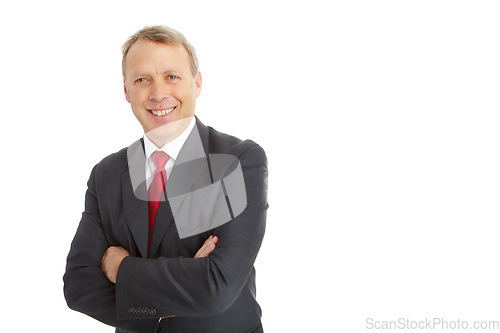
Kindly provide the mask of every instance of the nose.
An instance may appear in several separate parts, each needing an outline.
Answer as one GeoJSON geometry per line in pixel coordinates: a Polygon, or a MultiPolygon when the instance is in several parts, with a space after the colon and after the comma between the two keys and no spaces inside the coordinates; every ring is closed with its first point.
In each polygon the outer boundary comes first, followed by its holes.
{"type": "Polygon", "coordinates": [[[154,82],[154,83],[150,85],[150,90],[149,99],[152,101],[157,102],[161,102],[169,97],[170,95],[167,85],[160,82],[154,82]]]}

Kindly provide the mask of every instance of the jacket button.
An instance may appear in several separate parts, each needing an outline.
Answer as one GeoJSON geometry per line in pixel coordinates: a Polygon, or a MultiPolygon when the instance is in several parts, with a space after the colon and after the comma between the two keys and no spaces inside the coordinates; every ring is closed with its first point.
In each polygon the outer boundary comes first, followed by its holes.
{"type": "Polygon", "coordinates": [[[136,309],[134,307],[130,307],[128,310],[128,313],[132,315],[135,315],[136,313],[136,309]]]}
{"type": "Polygon", "coordinates": [[[149,309],[149,313],[151,316],[155,316],[156,314],[156,309],[152,308],[149,309]]]}
{"type": "Polygon", "coordinates": [[[149,309],[147,307],[143,307],[142,309],[142,313],[145,315],[148,315],[149,313],[149,309]]]}
{"type": "Polygon", "coordinates": [[[136,314],[138,315],[142,315],[143,313],[142,308],[138,307],[134,310],[136,310],[136,314]]]}

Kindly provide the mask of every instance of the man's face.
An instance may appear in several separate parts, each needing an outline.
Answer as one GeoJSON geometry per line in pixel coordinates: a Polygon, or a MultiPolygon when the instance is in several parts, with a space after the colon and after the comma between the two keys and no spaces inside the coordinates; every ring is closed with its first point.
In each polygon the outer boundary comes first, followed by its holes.
{"type": "Polygon", "coordinates": [[[131,105],[134,114],[141,124],[146,134],[155,129],[161,130],[166,128],[169,136],[177,137],[184,130],[188,123],[182,119],[188,120],[194,115],[196,98],[200,95],[202,79],[199,73],[193,79],[188,53],[182,45],[168,45],[147,40],[139,40],[130,48],[125,60],[125,73],[124,86],[126,99],[131,105]]]}

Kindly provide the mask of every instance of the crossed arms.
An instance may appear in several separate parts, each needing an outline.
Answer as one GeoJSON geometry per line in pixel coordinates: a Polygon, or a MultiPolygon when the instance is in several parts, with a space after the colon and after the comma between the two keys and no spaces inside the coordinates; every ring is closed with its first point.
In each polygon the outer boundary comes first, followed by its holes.
{"type": "Polygon", "coordinates": [[[217,237],[208,238],[193,258],[182,257],[147,259],[129,255],[129,250],[111,243],[106,228],[114,223],[105,210],[108,207],[97,200],[106,196],[104,186],[96,186],[101,178],[108,177],[109,171],[98,165],[94,169],[89,180],[84,213],[71,247],[64,282],[65,297],[70,308],[82,312],[107,324],[129,330],[146,331],[153,331],[160,317],[179,316],[191,317],[216,315],[227,310],[239,295],[251,272],[264,235],[267,206],[267,161],[264,151],[254,143],[240,144],[240,153],[235,155],[240,159],[247,192],[248,203],[244,212],[229,222],[213,230],[217,237]],[[128,310],[133,304],[156,309],[155,313],[148,316],[142,316],[140,320],[128,310]]]}
{"type": "MultiPolygon", "coordinates": [[[[118,246],[110,246],[105,252],[101,261],[101,268],[108,279],[111,283],[116,283],[116,278],[120,264],[125,257],[130,256],[130,254],[125,248],[118,246]]],[[[211,235],[197,252],[193,258],[198,258],[207,257],[215,248],[219,237],[211,235]]]]}

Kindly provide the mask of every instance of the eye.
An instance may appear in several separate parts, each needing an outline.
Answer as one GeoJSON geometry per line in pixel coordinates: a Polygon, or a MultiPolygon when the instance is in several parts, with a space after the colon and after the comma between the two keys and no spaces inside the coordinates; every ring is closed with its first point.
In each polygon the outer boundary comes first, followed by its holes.
{"type": "Polygon", "coordinates": [[[149,81],[145,78],[140,78],[134,81],[136,82],[134,83],[138,84],[142,84],[147,82],[149,81]]]}
{"type": "Polygon", "coordinates": [[[170,80],[174,80],[180,78],[178,76],[174,75],[169,75],[168,78],[170,80]]]}

